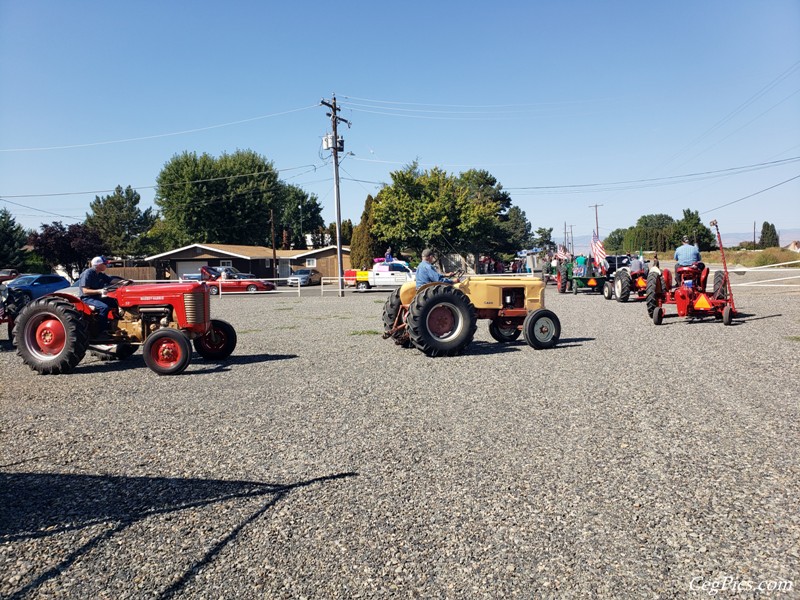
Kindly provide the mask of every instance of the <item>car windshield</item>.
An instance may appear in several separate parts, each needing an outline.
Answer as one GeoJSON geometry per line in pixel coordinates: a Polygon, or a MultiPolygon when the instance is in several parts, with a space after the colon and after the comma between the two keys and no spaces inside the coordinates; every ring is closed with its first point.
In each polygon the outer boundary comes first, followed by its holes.
{"type": "Polygon", "coordinates": [[[34,280],[36,276],[24,276],[17,278],[11,282],[14,286],[23,285],[30,285],[34,280]]]}

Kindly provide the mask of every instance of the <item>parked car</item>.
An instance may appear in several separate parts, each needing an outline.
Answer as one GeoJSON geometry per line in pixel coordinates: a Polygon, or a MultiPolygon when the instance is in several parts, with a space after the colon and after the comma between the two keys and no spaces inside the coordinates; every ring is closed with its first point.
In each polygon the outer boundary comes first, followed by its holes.
{"type": "Polygon", "coordinates": [[[322,273],[315,269],[300,269],[293,272],[292,275],[287,278],[287,285],[294,286],[320,285],[322,281],[322,273]]]}
{"type": "Polygon", "coordinates": [[[257,279],[257,275],[250,273],[244,273],[240,271],[234,267],[214,267],[221,273],[225,273],[228,278],[239,279],[257,279]]]}
{"type": "Polygon", "coordinates": [[[7,286],[18,291],[29,301],[65,288],[70,287],[70,282],[64,277],[56,275],[23,274],[13,280],[7,282],[7,286]]]}
{"type": "Polygon", "coordinates": [[[19,276],[19,272],[17,269],[9,268],[4,269],[0,270],[0,282],[9,281],[14,279],[19,276]]]}
{"type": "Polygon", "coordinates": [[[228,277],[223,278],[220,270],[214,267],[205,266],[200,268],[201,274],[201,279],[206,282],[212,295],[216,295],[220,293],[220,288],[223,293],[232,292],[242,292],[271,291],[276,290],[275,285],[271,282],[255,279],[246,280],[228,277]]]}

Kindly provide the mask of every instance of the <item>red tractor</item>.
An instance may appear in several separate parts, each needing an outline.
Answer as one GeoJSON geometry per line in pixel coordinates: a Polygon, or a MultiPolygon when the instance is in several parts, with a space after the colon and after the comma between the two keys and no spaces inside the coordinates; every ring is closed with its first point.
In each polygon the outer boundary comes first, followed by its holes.
{"type": "Polygon", "coordinates": [[[705,267],[701,269],[699,265],[683,266],[676,267],[676,288],[672,289],[671,275],[667,269],[661,274],[652,271],[648,276],[646,290],[646,300],[648,313],[656,325],[661,325],[665,312],[664,305],[676,304],[678,316],[699,319],[710,317],[721,319],[724,325],[730,325],[736,313],[721,237],[716,220],[710,223],[716,230],[718,242],[722,254],[723,270],[715,273],[711,293],[706,291],[709,269],[705,267]]]}
{"type": "Polygon", "coordinates": [[[23,362],[41,374],[70,373],[90,349],[104,358],[126,359],[142,346],[145,364],[159,375],[171,375],[183,372],[191,360],[191,344],[204,359],[217,360],[228,358],[235,348],[237,340],[235,329],[226,321],[210,319],[210,297],[207,285],[199,282],[131,285],[127,279],[106,288],[106,295],[117,300],[120,309],[109,311],[111,333],[106,333],[109,324],[101,321],[95,308],[81,301],[79,287],[67,288],[30,302],[15,318],[14,343],[23,362]]]}

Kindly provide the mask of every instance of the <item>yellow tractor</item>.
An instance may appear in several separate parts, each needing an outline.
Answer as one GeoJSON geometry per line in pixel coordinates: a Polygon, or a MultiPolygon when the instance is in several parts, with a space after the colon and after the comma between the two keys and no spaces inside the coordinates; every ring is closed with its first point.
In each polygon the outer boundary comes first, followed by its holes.
{"type": "Polygon", "coordinates": [[[393,339],[398,345],[416,348],[430,357],[459,355],[470,343],[476,331],[478,319],[490,319],[489,332],[496,341],[503,343],[515,341],[522,333],[529,346],[538,349],[552,348],[559,340],[561,327],[558,317],[551,311],[544,309],[545,283],[540,279],[527,276],[469,276],[456,283],[433,283],[417,288],[415,282],[407,282],[389,296],[383,308],[384,339],[393,339]]]}

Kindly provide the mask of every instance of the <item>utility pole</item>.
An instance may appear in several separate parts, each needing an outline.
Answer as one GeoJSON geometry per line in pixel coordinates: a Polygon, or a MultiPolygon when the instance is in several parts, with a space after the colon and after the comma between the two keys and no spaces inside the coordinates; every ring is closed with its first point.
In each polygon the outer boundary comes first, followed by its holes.
{"type": "Polygon", "coordinates": [[[350,128],[350,122],[338,116],[339,109],[336,102],[335,94],[333,94],[331,102],[321,99],[320,104],[329,108],[331,111],[325,114],[331,118],[332,128],[332,143],[330,144],[333,154],[334,176],[334,189],[336,221],[336,236],[338,272],[338,297],[344,297],[343,280],[343,263],[341,233],[341,217],[340,200],[339,177],[339,163],[338,152],[344,150],[344,140],[341,138],[341,146],[337,130],[337,126],[340,121],[346,123],[350,128]]]}
{"type": "Polygon", "coordinates": [[[569,237],[569,241],[568,245],[570,254],[574,257],[575,253],[574,245],[573,228],[574,224],[570,224],[569,227],[570,232],[569,237]]]}
{"type": "MultiPolygon", "coordinates": [[[[273,261],[273,277],[277,279],[279,277],[278,272],[278,267],[276,251],[275,234],[274,214],[274,210],[270,208],[271,234],[272,239],[273,261]]],[[[276,283],[277,286],[277,280],[276,283]]]]}
{"type": "Polygon", "coordinates": [[[596,204],[595,205],[591,205],[588,207],[596,209],[595,210],[596,218],[596,228],[595,232],[597,236],[597,237],[599,241],[599,228],[598,211],[598,207],[604,205],[600,205],[596,204]]]}

